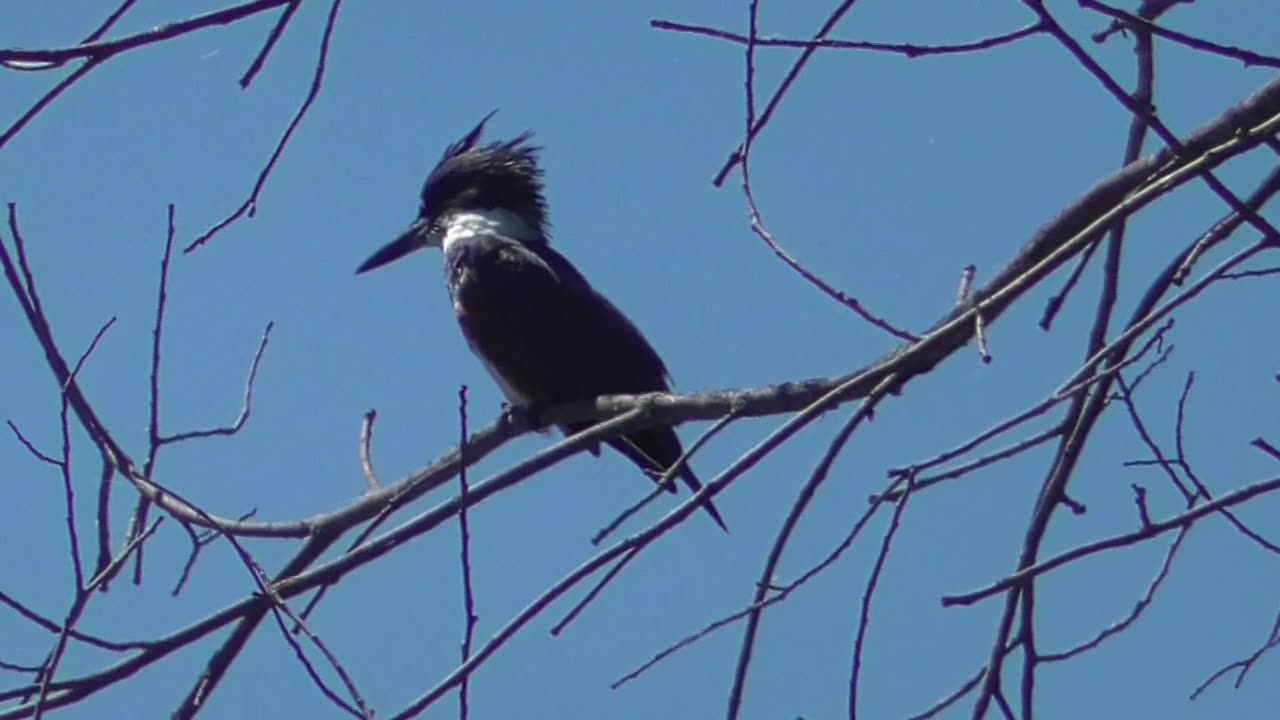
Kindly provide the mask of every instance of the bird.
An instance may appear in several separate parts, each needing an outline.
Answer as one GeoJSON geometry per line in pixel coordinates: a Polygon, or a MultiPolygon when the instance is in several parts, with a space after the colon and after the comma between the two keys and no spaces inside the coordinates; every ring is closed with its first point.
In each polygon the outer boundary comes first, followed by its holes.
{"type": "MultiPolygon", "coordinates": [[[[435,247],[443,252],[445,282],[457,321],[466,342],[512,406],[536,418],[540,411],[563,403],[591,400],[601,395],[670,392],[672,380],[663,360],[634,323],[588,282],[579,270],[550,244],[550,226],[540,163],[541,147],[532,144],[533,132],[527,131],[512,139],[482,142],[481,136],[494,110],[461,139],[448,145],[423,184],[417,216],[406,230],[359,265],[356,275],[387,265],[422,248],[435,247]]],[[[632,431],[605,441],[657,483],[684,452],[674,428],[660,425],[632,431]]],[[[703,486],[686,461],[676,475],[696,494],[703,486]]],[[[721,515],[708,497],[701,505],[720,528],[728,530],[721,515]]],[[[590,427],[591,422],[561,424],[566,436],[590,427]]],[[[674,494],[676,487],[669,481],[664,488],[674,494]]]]}

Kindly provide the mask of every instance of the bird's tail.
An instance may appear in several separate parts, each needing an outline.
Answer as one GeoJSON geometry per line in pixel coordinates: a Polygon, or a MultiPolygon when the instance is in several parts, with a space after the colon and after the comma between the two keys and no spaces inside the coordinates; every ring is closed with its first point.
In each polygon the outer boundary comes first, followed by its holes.
{"type": "MultiPolygon", "coordinates": [[[[607,440],[607,444],[634,463],[653,480],[659,481],[684,453],[679,438],[671,427],[653,427],[607,440]]],[[[693,494],[699,492],[704,487],[687,463],[677,474],[693,494]]],[[[702,507],[722,530],[728,532],[727,525],[709,497],[701,501],[702,507]]],[[[590,423],[563,425],[564,432],[569,435],[590,427],[590,423]]],[[[671,493],[677,492],[674,483],[667,483],[664,488],[671,493]]]]}
{"type": "MultiPolygon", "coordinates": [[[[649,429],[610,440],[609,444],[651,476],[655,481],[659,480],[683,453],[679,440],[671,427],[649,429]]],[[[693,494],[699,492],[703,486],[687,462],[677,474],[693,494]]],[[[710,498],[704,498],[701,505],[722,530],[729,532],[726,524],[710,498]]],[[[675,484],[668,484],[666,490],[676,492],[675,484]]]]}
{"type": "MultiPolygon", "coordinates": [[[[697,493],[703,488],[702,484],[690,467],[687,464],[680,470],[679,475],[688,487],[692,493],[697,493]]],[[[702,507],[709,514],[719,527],[727,533],[728,529],[724,521],[710,497],[702,499],[702,507]]]]}

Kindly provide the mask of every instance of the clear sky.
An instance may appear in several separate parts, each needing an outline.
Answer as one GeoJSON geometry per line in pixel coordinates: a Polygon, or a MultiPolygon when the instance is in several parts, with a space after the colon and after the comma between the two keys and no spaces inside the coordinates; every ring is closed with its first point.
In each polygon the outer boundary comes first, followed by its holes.
{"type": "MultiPolygon", "coordinates": [[[[720,190],[709,181],[743,133],[742,48],[720,41],[650,29],[653,17],[746,31],[747,3],[451,2],[345,4],[338,22],[322,93],[261,194],[258,212],[173,264],[164,351],[162,425],[170,432],[227,423],[238,413],[246,370],[267,321],[275,323],[244,432],[168,449],[156,478],[217,514],[292,521],[343,506],[364,491],[356,449],[362,413],[378,409],[373,458],[385,482],[424,466],[456,444],[458,386],[470,385],[473,428],[496,418],[502,398],[456,331],[436,254],[424,253],[372,275],[353,277],[355,265],[413,219],[421,181],[443,148],[493,108],[495,137],[533,129],[543,147],[555,246],[636,321],[667,360],[679,391],[737,388],[846,373],[880,358],[895,342],[804,284],[750,233],[737,174],[720,190]]],[[[1120,164],[1129,117],[1060,47],[1043,37],[984,53],[935,58],[830,51],[816,56],[754,149],[753,180],[766,225],[803,262],[899,326],[921,332],[951,308],[964,265],[989,279],[1041,224],[1120,164]]],[[[306,3],[249,91],[236,85],[276,18],[266,15],[120,56],[76,85],[0,152],[0,199],[17,202],[31,261],[60,344],[74,357],[110,317],[119,318],[82,375],[85,389],[118,438],[137,454],[145,451],[150,341],[167,203],[177,204],[178,243],[187,243],[242,202],[309,85],[328,3],[306,3]]],[[[743,628],[720,631],[616,692],[609,684],[665,646],[748,603],[767,551],[796,493],[851,407],[812,426],[717,499],[732,534],[697,516],[650,548],[559,638],[548,635],[568,603],[532,623],[472,679],[472,718],[699,718],[722,717],[743,628]]],[[[1194,703],[1186,697],[1217,668],[1248,655],[1270,632],[1280,595],[1278,561],[1214,518],[1192,531],[1155,603],[1129,632],[1039,674],[1038,717],[1268,718],[1280,703],[1274,660],[1263,660],[1239,691],[1222,682],[1194,703]]],[[[992,583],[1012,570],[1050,451],[1041,450],[913,499],[880,584],[865,652],[860,716],[891,719],[922,711],[966,680],[989,656],[1002,600],[943,610],[939,598],[992,583]]],[[[969,348],[882,405],[873,424],[856,434],[785,556],[778,581],[794,579],[838,543],[892,468],[928,458],[1046,397],[1078,367],[1099,278],[1094,267],[1050,334],[1035,326],[1062,273],[1025,298],[990,330],[991,366],[969,348]]],[[[1246,445],[1259,434],[1279,444],[1280,391],[1273,280],[1224,285],[1178,316],[1173,355],[1144,386],[1138,401],[1160,442],[1170,443],[1177,398],[1188,372],[1197,372],[1187,423],[1189,454],[1218,493],[1275,475],[1277,464],[1246,445]]],[[[451,523],[350,576],[322,604],[312,623],[383,718],[456,667],[462,630],[457,528],[451,523]]],[[[481,643],[549,585],[593,554],[587,538],[650,487],[622,458],[579,456],[481,505],[472,515],[473,567],[481,643]]],[[[885,514],[836,566],[765,616],[743,718],[843,718],[858,604],[888,518],[885,514]]],[[[93,602],[80,628],[113,639],[145,639],[182,627],[254,591],[249,575],[224,543],[206,552],[181,597],[169,597],[189,549],[185,534],[172,522],[148,545],[144,586],[118,582],[93,602]]],[[[33,460],[6,432],[0,446],[6,501],[0,504],[0,590],[56,619],[71,599],[62,487],[56,471],[33,460]]],[[[1054,519],[1046,554],[1138,527],[1130,483],[1146,485],[1154,518],[1177,514],[1181,504],[1157,471],[1121,466],[1148,456],[1117,407],[1102,422],[1070,490],[1088,514],[1054,519]]],[[[1041,644],[1049,652],[1075,646],[1126,614],[1153,578],[1169,538],[1069,566],[1044,578],[1037,599],[1041,644]]],[[[972,41],[1028,25],[1033,16],[1019,2],[863,0],[834,37],[924,44],[972,41]]],[[[273,627],[263,627],[213,698],[207,717],[332,717],[338,713],[313,686],[273,627]]],[[[1160,43],[1157,105],[1177,133],[1193,131],[1275,75],[1160,43]]],[[[59,447],[58,391],[12,297],[0,301],[0,412],[48,452],[59,447]]],[[[1165,260],[1226,210],[1199,185],[1165,200],[1132,226],[1121,319],[1165,260]]],[[[186,695],[221,634],[62,714],[71,718],[164,717],[186,695]]],[[[110,3],[67,1],[0,5],[0,47],[65,47],[100,22],[110,3]]],[[[1221,42],[1277,54],[1273,0],[1179,6],[1171,26],[1221,42]]],[[[1098,47],[1087,36],[1106,24],[1069,3],[1052,3],[1070,29],[1126,84],[1132,79],[1132,45],[1120,36],[1098,47]]],[[[738,422],[694,460],[708,479],[784,421],[778,417],[738,422]]],[[[761,32],[789,38],[812,35],[834,2],[762,2],[761,32]]],[[[0,607],[0,661],[38,664],[54,638],[0,607]]],[[[61,75],[0,73],[0,122],[6,127],[61,75]]],[[[74,462],[81,537],[91,537],[98,459],[79,434],[74,462]]],[[[112,35],[127,34],[222,5],[139,3],[112,35]]],[[[537,435],[513,443],[471,471],[484,478],[552,442],[537,435]]],[[[794,51],[760,51],[760,94],[766,98],[789,67],[794,51]]],[[[1242,195],[1270,168],[1261,156],[1226,166],[1221,175],[1242,195]]],[[[113,662],[109,655],[74,646],[59,677],[79,676],[113,662]]],[[[1273,540],[1279,500],[1262,497],[1240,515],[1273,540]]],[[[269,571],[293,554],[293,542],[258,540],[247,545],[269,571]]],[[[118,538],[133,502],[122,484],[112,514],[118,538]]],[[[453,695],[425,716],[457,717],[453,695]]],[[[647,522],[674,506],[664,496],[647,522]]],[[[969,701],[943,717],[968,717],[969,701]]]]}

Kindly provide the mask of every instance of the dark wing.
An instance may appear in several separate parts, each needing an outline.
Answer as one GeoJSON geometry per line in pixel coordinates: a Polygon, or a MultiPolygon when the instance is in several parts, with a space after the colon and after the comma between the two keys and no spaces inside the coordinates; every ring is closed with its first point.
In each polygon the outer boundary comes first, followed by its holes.
{"type": "Polygon", "coordinates": [[[640,393],[668,390],[665,365],[643,335],[612,303],[591,288],[571,264],[548,247],[532,250],[516,242],[498,238],[477,237],[451,250],[447,260],[450,289],[459,323],[472,346],[512,386],[536,404],[554,404],[612,393],[640,393]]]}
{"type": "MultiPolygon", "coordinates": [[[[663,392],[670,390],[665,364],[640,331],[612,303],[593,289],[571,263],[548,246],[532,248],[503,238],[477,237],[450,249],[445,265],[458,322],[472,347],[506,383],[536,406],[547,406],[609,394],[663,392]]],[[[682,455],[681,443],[671,427],[653,427],[613,439],[608,443],[655,479],[682,455]]],[[[701,486],[687,466],[679,475],[695,492],[701,486]]],[[[562,428],[570,434],[590,426],[587,422],[562,428]]],[[[713,508],[707,507],[719,523],[723,525],[713,508]]]]}

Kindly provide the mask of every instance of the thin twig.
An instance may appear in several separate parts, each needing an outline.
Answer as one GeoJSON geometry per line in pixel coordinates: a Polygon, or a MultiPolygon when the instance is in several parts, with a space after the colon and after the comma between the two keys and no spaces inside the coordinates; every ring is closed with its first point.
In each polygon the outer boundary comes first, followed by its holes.
{"type": "Polygon", "coordinates": [[[232,436],[239,432],[246,424],[251,414],[254,387],[260,364],[274,326],[274,321],[269,321],[265,327],[257,348],[252,359],[244,390],[242,408],[237,417],[230,425],[208,429],[180,432],[172,435],[159,437],[160,445],[176,443],[193,439],[220,436],[232,436]]]}
{"type": "MultiPolygon", "coordinates": [[[[677,652],[692,645],[713,633],[749,616],[754,613],[785,601],[790,595],[829,568],[849,549],[886,500],[874,500],[863,513],[839,544],[833,548],[823,560],[809,568],[792,582],[781,586],[771,585],[768,589],[775,591],[758,603],[753,603],[741,610],[713,621],[700,630],[668,646],[644,663],[612,683],[611,688],[616,689],[643,674],[677,652]]],[[[888,497],[895,487],[905,484],[905,479],[893,479],[879,497],[888,497]]]]}
{"type": "MultiPolygon", "coordinates": [[[[1132,625],[1152,602],[1157,591],[1169,574],[1174,557],[1190,530],[1189,525],[1181,529],[1170,546],[1155,576],[1142,597],[1138,599],[1128,615],[1099,632],[1097,636],[1068,650],[1058,653],[1046,653],[1040,656],[1039,660],[1046,663],[1064,661],[1097,647],[1109,638],[1115,636],[1132,625]]],[[[1141,506],[1144,526],[1150,524],[1150,519],[1146,515],[1145,507],[1141,506]]]]}
{"type": "MultiPolygon", "coordinates": [[[[760,47],[803,49],[859,50],[899,54],[910,58],[965,53],[986,50],[1008,44],[1031,36],[1042,30],[1037,24],[975,41],[945,45],[914,44],[840,40],[827,38],[810,40],[766,37],[756,37],[755,44],[760,47]]],[[[749,42],[749,36],[717,28],[660,19],[650,20],[650,28],[685,34],[698,35],[745,45],[749,42]]]]}
{"type": "Polygon", "coordinates": [[[1196,700],[1211,686],[1220,678],[1233,671],[1239,671],[1233,684],[1235,688],[1241,687],[1246,676],[1260,658],[1269,651],[1280,645],[1280,613],[1278,613],[1268,637],[1257,649],[1246,658],[1231,663],[1223,667],[1214,673],[1193,691],[1190,696],[1190,700],[1196,700]]]}
{"type": "Polygon", "coordinates": [[[374,424],[377,418],[377,410],[371,409],[364,414],[361,428],[359,450],[359,458],[368,493],[378,491],[380,485],[372,461],[371,446],[374,424]]]}
{"type": "MultiPolygon", "coordinates": [[[[114,641],[108,640],[72,629],[68,633],[70,638],[96,648],[116,653],[133,652],[150,648],[153,643],[141,641],[114,641]]],[[[37,627],[55,635],[62,631],[62,625],[41,615],[2,591],[0,591],[0,603],[10,608],[37,627]]]]}
{"type": "Polygon", "coordinates": [[[32,455],[38,460],[44,463],[57,467],[61,467],[61,461],[50,456],[36,448],[30,440],[26,438],[16,424],[11,420],[7,420],[6,423],[19,442],[32,455]]]}
{"type": "Polygon", "coordinates": [[[264,44],[239,82],[241,88],[248,89],[253,80],[265,65],[266,60],[276,45],[291,20],[301,5],[301,0],[289,0],[277,21],[270,31],[264,44]]]}
{"type": "Polygon", "coordinates": [[[14,48],[0,49],[0,63],[5,64],[16,62],[35,63],[39,62],[50,63],[49,68],[71,59],[81,58],[91,61],[100,61],[129,50],[151,44],[160,43],[191,32],[221,25],[228,25],[258,13],[266,11],[295,0],[255,0],[153,28],[137,34],[113,40],[81,43],[70,47],[43,49],[22,49],[14,48]]]}
{"type": "MultiPolygon", "coordinates": [[[[1151,19],[1134,15],[1096,0],[1078,0],[1081,7],[1092,10],[1113,18],[1114,22],[1108,29],[1094,35],[1095,42],[1102,42],[1117,29],[1127,28],[1137,32],[1149,33],[1197,51],[1240,61],[1245,66],[1280,67],[1280,58],[1257,53],[1244,49],[1220,44],[1192,36],[1155,24],[1151,19]]],[[[1177,0],[1181,2],[1189,2],[1192,0],[1177,0]]]]}
{"type": "MultiPolygon", "coordinates": [[[[475,612],[475,605],[470,554],[470,545],[471,541],[468,523],[468,492],[466,447],[469,437],[467,422],[468,387],[464,383],[459,390],[459,419],[460,425],[459,448],[459,474],[460,500],[458,513],[460,534],[460,559],[462,575],[464,620],[464,636],[461,648],[461,662],[465,663],[470,659],[474,634],[478,619],[475,612]]],[[[459,686],[459,711],[461,720],[467,720],[469,711],[469,678],[463,678],[459,686]]]]}
{"type": "Polygon", "coordinates": [[[871,572],[866,583],[860,606],[858,624],[850,673],[848,706],[850,719],[857,717],[857,700],[864,645],[869,624],[871,604],[893,540],[900,526],[901,517],[914,490],[912,478],[908,477],[905,482],[901,501],[897,503],[890,520],[890,524],[883,537],[881,545],[871,572]]]}
{"type": "MultiPolygon", "coordinates": [[[[837,289],[811,271],[797,260],[779,244],[765,226],[752,189],[750,170],[750,158],[753,140],[760,127],[766,122],[775,105],[771,103],[757,124],[755,96],[755,59],[758,19],[758,0],[753,0],[749,6],[749,33],[746,45],[746,61],[744,78],[746,104],[744,140],[735,155],[736,162],[742,165],[742,190],[748,207],[750,228],[783,263],[824,294],[852,311],[865,321],[899,339],[908,342],[917,341],[917,337],[896,327],[865,309],[857,299],[837,289]]],[[[781,89],[775,99],[780,99],[781,89]]],[[[854,0],[847,0],[850,6],[854,0]]]]}
{"type": "MultiPolygon", "coordinates": [[[[759,606],[768,592],[771,580],[775,575],[784,550],[818,489],[827,479],[831,467],[857,427],[871,416],[880,399],[898,386],[898,376],[890,375],[884,379],[838,431],[794,501],[775,538],[760,574],[752,602],[752,606],[759,606]]],[[[755,608],[749,615],[740,648],[726,714],[730,718],[736,718],[740,710],[748,672],[763,611],[755,608]]]]}
{"type": "Polygon", "coordinates": [[[584,609],[590,604],[611,581],[617,577],[630,561],[636,557],[638,553],[634,551],[622,556],[610,569],[560,621],[553,626],[550,632],[552,636],[559,636],[570,623],[579,616],[584,609]]]}
{"type": "Polygon", "coordinates": [[[943,606],[968,605],[1005,591],[1028,580],[1080,559],[1111,549],[1132,545],[1155,537],[1171,530],[1188,527],[1207,515],[1249,500],[1255,497],[1280,489],[1280,477],[1246,486],[1167,520],[1150,524],[1137,530],[1085,544],[1023,569],[1012,575],[975,591],[943,597],[943,606]]]}
{"type": "MultiPolygon", "coordinates": [[[[713,186],[721,187],[729,172],[741,162],[748,146],[770,121],[783,98],[793,85],[801,72],[818,49],[817,45],[806,46],[777,88],[777,89],[751,127],[747,129],[746,137],[737,149],[732,153],[713,180],[713,186]]],[[[840,4],[832,11],[814,36],[813,41],[824,40],[856,2],[856,0],[843,0],[840,4]]],[[[749,53],[753,53],[757,35],[753,32],[748,41],[749,53]]],[[[752,16],[756,15],[756,11],[752,10],[752,16]]]]}
{"type": "Polygon", "coordinates": [[[318,96],[322,85],[331,41],[342,0],[333,0],[322,35],[322,40],[310,89],[273,150],[266,164],[260,172],[248,197],[236,210],[194,240],[184,249],[184,253],[190,253],[200,248],[220,232],[245,216],[252,217],[256,214],[257,201],[269,177],[282,155],[287,145],[318,96]]]}
{"type": "Polygon", "coordinates": [[[56,84],[39,99],[8,128],[0,136],[0,150],[24,129],[28,123],[37,116],[59,96],[91,71],[100,65],[99,61],[89,60],[82,64],[56,84]]]}
{"type": "Polygon", "coordinates": [[[616,517],[591,537],[590,542],[593,546],[598,546],[627,521],[657,499],[668,494],[665,486],[659,484],[638,501],[625,509],[616,517]]]}
{"type": "Polygon", "coordinates": [[[615,519],[592,536],[590,543],[597,546],[627,520],[657,498],[665,494],[673,479],[698,451],[730,424],[741,417],[741,409],[735,405],[730,411],[720,418],[695,440],[663,474],[657,482],[657,487],[638,502],[625,510],[615,519]]]}

